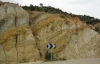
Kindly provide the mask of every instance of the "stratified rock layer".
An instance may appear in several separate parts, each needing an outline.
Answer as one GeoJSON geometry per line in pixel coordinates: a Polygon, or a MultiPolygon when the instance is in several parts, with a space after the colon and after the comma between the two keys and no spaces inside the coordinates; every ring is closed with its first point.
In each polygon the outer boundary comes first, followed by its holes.
{"type": "Polygon", "coordinates": [[[0,20],[0,50],[1,48],[0,53],[0,60],[1,58],[0,62],[1,62],[0,64],[4,63],[7,64],[5,63],[10,64],[8,63],[13,64],[17,64],[19,62],[29,62],[34,61],[38,59],[39,59],[39,52],[37,48],[36,49],[36,44],[35,39],[30,28],[29,23],[29,16],[28,12],[27,12],[20,7],[16,5],[8,4],[3,5],[5,6],[0,6],[0,17],[1,15],[0,20]]]}
{"type": "MultiPolygon", "coordinates": [[[[78,18],[74,17],[67,16],[61,15],[56,15],[58,14],[52,15],[51,15],[48,17],[47,18],[48,14],[45,14],[45,20],[44,18],[43,20],[43,15],[41,15],[36,19],[40,19],[41,18],[42,20],[37,23],[32,25],[34,27],[31,27],[34,35],[36,39],[36,43],[39,45],[40,53],[41,53],[43,58],[45,57],[45,54],[47,51],[46,45],[49,43],[53,43],[56,44],[56,49],[53,50],[53,52],[54,58],[59,59],[64,59],[62,58],[71,59],[86,58],[100,57],[100,41],[98,37],[100,37],[100,34],[99,34],[93,30],[92,30],[89,28],[88,27],[85,23],[81,22],[78,18]],[[96,47],[97,49],[94,48],[96,47]]],[[[35,22],[35,21],[36,20],[32,21],[35,22]]]]}
{"type": "Polygon", "coordinates": [[[0,64],[15,64],[27,62],[31,62],[41,60],[45,60],[46,54],[46,53],[50,51],[46,48],[46,46],[48,43],[52,43],[56,44],[56,48],[54,49],[53,50],[53,55],[54,59],[70,59],[87,58],[95,58],[99,57],[100,59],[100,34],[99,34],[93,30],[90,29],[86,24],[81,21],[76,17],[72,17],[59,14],[50,14],[42,12],[31,12],[29,17],[29,13],[24,10],[20,7],[16,5],[12,4],[5,4],[1,6],[0,7],[0,64]]]}

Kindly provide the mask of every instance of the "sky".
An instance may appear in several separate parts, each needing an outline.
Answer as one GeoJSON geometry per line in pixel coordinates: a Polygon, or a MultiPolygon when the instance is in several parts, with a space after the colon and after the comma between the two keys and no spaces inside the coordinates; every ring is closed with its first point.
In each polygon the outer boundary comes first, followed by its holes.
{"type": "Polygon", "coordinates": [[[42,3],[44,7],[45,6],[50,6],[61,9],[62,11],[66,11],[66,12],[75,14],[80,15],[87,15],[100,19],[100,0],[0,0],[1,1],[6,2],[10,2],[19,3],[19,5],[25,5],[29,6],[31,4],[40,6],[38,5],[41,3],[42,3]]]}

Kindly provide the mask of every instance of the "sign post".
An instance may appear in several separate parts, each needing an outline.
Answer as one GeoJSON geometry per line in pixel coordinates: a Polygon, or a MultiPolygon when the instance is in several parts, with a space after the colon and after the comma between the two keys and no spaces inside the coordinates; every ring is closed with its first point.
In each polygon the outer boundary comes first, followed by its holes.
{"type": "Polygon", "coordinates": [[[52,49],[50,50],[51,52],[51,62],[52,60],[52,56],[53,58],[52,53],[52,49]]]}
{"type": "Polygon", "coordinates": [[[51,62],[53,59],[52,49],[56,48],[56,44],[47,44],[47,48],[50,49],[50,56],[51,62]]]}

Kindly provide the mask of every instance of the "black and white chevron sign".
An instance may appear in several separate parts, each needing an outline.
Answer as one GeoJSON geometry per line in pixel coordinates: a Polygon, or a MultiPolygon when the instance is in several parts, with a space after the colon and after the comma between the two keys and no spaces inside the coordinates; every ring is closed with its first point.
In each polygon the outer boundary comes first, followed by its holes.
{"type": "Polygon", "coordinates": [[[56,48],[56,44],[47,44],[47,48],[49,49],[53,49],[56,48]]]}

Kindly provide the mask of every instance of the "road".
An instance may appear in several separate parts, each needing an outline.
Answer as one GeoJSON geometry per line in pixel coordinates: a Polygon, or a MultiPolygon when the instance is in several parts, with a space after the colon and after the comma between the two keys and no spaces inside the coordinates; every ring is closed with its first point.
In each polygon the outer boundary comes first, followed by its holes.
{"type": "Polygon", "coordinates": [[[91,58],[87,59],[76,59],[64,61],[56,61],[44,62],[39,61],[35,62],[23,63],[19,63],[22,64],[100,64],[100,58],[91,58]]]}

